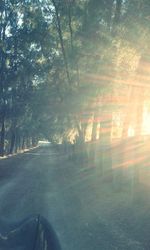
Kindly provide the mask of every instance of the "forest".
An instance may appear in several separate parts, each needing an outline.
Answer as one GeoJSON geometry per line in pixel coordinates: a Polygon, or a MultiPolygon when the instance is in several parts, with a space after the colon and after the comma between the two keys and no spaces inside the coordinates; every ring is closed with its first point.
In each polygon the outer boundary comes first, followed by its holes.
{"type": "Polygon", "coordinates": [[[66,151],[73,159],[88,160],[96,164],[107,160],[106,168],[115,161],[114,166],[129,165],[138,154],[137,165],[146,155],[150,131],[150,47],[150,5],[149,0],[0,0],[0,157],[11,154],[26,148],[36,146],[39,140],[45,139],[56,145],[63,144],[66,151]],[[120,155],[124,157],[128,161],[120,159],[120,155]]]}

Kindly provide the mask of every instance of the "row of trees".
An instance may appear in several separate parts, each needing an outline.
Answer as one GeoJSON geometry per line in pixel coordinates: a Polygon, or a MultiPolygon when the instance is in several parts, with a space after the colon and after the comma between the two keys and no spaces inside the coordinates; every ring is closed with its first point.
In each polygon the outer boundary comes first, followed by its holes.
{"type": "Polygon", "coordinates": [[[134,128],[136,134],[139,135],[141,130],[144,100],[148,98],[149,66],[149,12],[150,8],[148,0],[84,0],[45,0],[20,0],[2,0],[0,8],[0,124],[0,155],[2,156],[6,153],[11,153],[15,150],[36,144],[39,138],[44,138],[55,141],[72,141],[82,148],[86,139],[88,129],[91,124],[90,140],[94,142],[100,137],[103,144],[109,143],[112,135],[112,122],[115,122],[114,113],[121,113],[122,135],[126,139],[130,125],[134,128]],[[132,115],[126,110],[132,110],[132,115]]]}
{"type": "MultiPolygon", "coordinates": [[[[43,95],[45,73],[50,66],[48,63],[45,69],[42,63],[44,46],[45,40],[48,35],[48,29],[46,21],[44,19],[41,6],[33,1],[1,1],[0,10],[0,90],[0,122],[1,126],[0,141],[0,155],[2,156],[6,153],[12,153],[18,149],[35,145],[40,134],[40,122],[42,109],[44,106],[44,100],[43,95]]],[[[44,91],[46,92],[47,85],[44,91]]]]}

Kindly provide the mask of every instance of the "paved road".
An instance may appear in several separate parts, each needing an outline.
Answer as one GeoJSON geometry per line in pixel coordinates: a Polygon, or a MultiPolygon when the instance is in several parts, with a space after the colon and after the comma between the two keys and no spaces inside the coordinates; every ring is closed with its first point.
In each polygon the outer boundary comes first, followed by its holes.
{"type": "MultiPolygon", "coordinates": [[[[8,159],[0,160],[0,219],[4,221],[17,221],[34,214],[40,214],[47,218],[55,229],[62,246],[62,250],[108,250],[115,249],[124,250],[126,249],[131,250],[146,249],[138,239],[138,234],[133,236],[129,233],[128,228],[125,226],[128,222],[122,219],[121,211],[129,211],[128,202],[130,198],[128,193],[124,192],[120,194],[116,193],[112,195],[112,191],[108,184],[104,185],[100,183],[100,179],[96,169],[92,167],[88,168],[74,164],[67,160],[64,155],[60,155],[51,148],[40,148],[8,159]]],[[[130,214],[132,218],[134,213],[130,206],[130,214]]]]}

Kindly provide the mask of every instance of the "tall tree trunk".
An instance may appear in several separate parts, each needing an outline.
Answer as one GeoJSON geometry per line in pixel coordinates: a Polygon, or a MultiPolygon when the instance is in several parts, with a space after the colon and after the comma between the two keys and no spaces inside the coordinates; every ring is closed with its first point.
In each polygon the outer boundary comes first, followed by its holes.
{"type": "Polygon", "coordinates": [[[22,136],[22,142],[21,149],[24,150],[25,146],[25,136],[22,136]]]}
{"type": "Polygon", "coordinates": [[[72,52],[73,52],[74,47],[73,49],[74,46],[73,45],[73,34],[72,23],[71,8],[71,4],[72,4],[70,0],[69,1],[67,0],[68,1],[65,0],[65,2],[68,12],[68,22],[70,34],[70,40],[72,52]]]}
{"type": "Polygon", "coordinates": [[[74,59],[72,62],[72,66],[76,68],[76,80],[78,87],[79,85],[80,80],[79,73],[79,65],[77,57],[75,55],[74,50],[73,35],[72,19],[71,11],[73,2],[70,0],[69,1],[67,0],[65,1],[68,12],[68,23],[70,35],[70,42],[72,54],[72,58],[74,59]]]}
{"type": "Polygon", "coordinates": [[[21,139],[20,132],[17,137],[18,138],[17,142],[18,140],[18,148],[20,152],[21,149],[21,139]]]}
{"type": "Polygon", "coordinates": [[[59,14],[59,10],[58,5],[57,5],[55,0],[52,0],[53,5],[54,5],[56,17],[56,25],[59,37],[61,48],[63,56],[64,62],[66,73],[66,75],[69,85],[71,84],[69,70],[68,65],[67,58],[64,45],[63,36],[62,31],[60,18],[59,14]]]}
{"type": "Polygon", "coordinates": [[[84,121],[84,118],[83,118],[80,117],[81,120],[76,122],[78,132],[78,136],[76,142],[76,153],[78,160],[82,160],[85,159],[85,136],[86,124],[88,124],[84,121]],[[82,122],[81,123],[82,118],[83,120],[82,122]]]}
{"type": "Polygon", "coordinates": [[[116,0],[115,10],[114,15],[113,23],[112,27],[113,25],[112,30],[112,34],[113,36],[117,35],[117,26],[120,22],[121,16],[121,12],[123,0],[116,0]]]}
{"type": "Polygon", "coordinates": [[[0,156],[4,157],[2,156],[4,156],[4,152],[5,148],[4,150],[5,138],[5,119],[3,115],[1,125],[0,140],[0,156]]]}
{"type": "Polygon", "coordinates": [[[124,109],[125,116],[123,124],[122,138],[125,139],[128,137],[128,130],[130,125],[131,119],[132,114],[131,109],[132,106],[131,103],[133,92],[133,86],[130,86],[129,88],[127,97],[125,111],[124,109]],[[129,111],[130,109],[130,113],[129,111]]]}
{"type": "Polygon", "coordinates": [[[136,112],[135,119],[135,136],[139,136],[137,137],[141,136],[142,130],[143,115],[144,99],[144,90],[141,91],[141,88],[138,87],[136,92],[137,98],[136,112]]]}
{"type": "Polygon", "coordinates": [[[16,135],[16,121],[17,123],[16,118],[15,120],[13,117],[10,131],[11,133],[10,144],[10,148],[9,153],[12,154],[13,154],[15,145],[16,135]]]}
{"type": "Polygon", "coordinates": [[[97,129],[97,123],[98,125],[97,120],[97,116],[94,112],[93,124],[92,131],[92,138],[91,138],[93,142],[96,141],[97,129]]]}
{"type": "Polygon", "coordinates": [[[13,154],[14,150],[15,143],[16,135],[15,137],[15,132],[16,131],[12,130],[11,135],[10,148],[10,149],[9,153],[12,154],[13,154]]]}
{"type": "Polygon", "coordinates": [[[37,141],[35,136],[33,136],[32,139],[32,147],[35,147],[37,145],[37,141]]]}
{"type": "Polygon", "coordinates": [[[96,157],[97,145],[96,141],[97,131],[97,124],[98,126],[97,118],[97,114],[95,111],[93,119],[92,133],[91,138],[91,148],[90,157],[94,163],[95,165],[96,161],[96,157]]]}
{"type": "Polygon", "coordinates": [[[28,150],[31,146],[31,137],[29,135],[26,139],[26,144],[28,150]]]}
{"type": "Polygon", "coordinates": [[[15,152],[16,154],[18,152],[18,148],[20,151],[20,137],[18,129],[16,129],[15,138],[15,152]]]}
{"type": "Polygon", "coordinates": [[[107,24],[110,31],[112,27],[113,10],[114,0],[107,0],[108,2],[108,9],[107,20],[107,24]]]}
{"type": "MultiPolygon", "coordinates": [[[[0,156],[4,156],[4,152],[5,136],[5,117],[6,113],[5,106],[6,108],[4,89],[5,89],[5,85],[4,78],[5,80],[4,71],[6,66],[5,62],[6,58],[5,54],[2,48],[4,47],[2,46],[0,48],[0,83],[0,96],[2,103],[0,113],[1,111],[0,117],[1,123],[0,140],[0,156]]],[[[1,24],[1,28],[0,37],[1,43],[2,45],[5,44],[6,34],[7,18],[7,13],[5,4],[5,0],[4,2],[4,10],[3,10],[5,14],[5,20],[2,25],[2,22],[1,24]]]]}
{"type": "Polygon", "coordinates": [[[111,138],[112,120],[112,113],[109,111],[103,111],[102,114],[102,119],[100,125],[100,156],[100,165],[102,174],[106,172],[112,168],[111,148],[111,138]]]}
{"type": "Polygon", "coordinates": [[[119,24],[121,15],[121,11],[122,5],[123,0],[116,0],[115,14],[114,17],[114,24],[119,24]]]}

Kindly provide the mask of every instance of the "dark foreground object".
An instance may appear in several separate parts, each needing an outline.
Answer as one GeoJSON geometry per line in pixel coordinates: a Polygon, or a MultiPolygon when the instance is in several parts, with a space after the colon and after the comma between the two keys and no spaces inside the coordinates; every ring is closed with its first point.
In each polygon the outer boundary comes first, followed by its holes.
{"type": "Polygon", "coordinates": [[[18,224],[7,227],[0,225],[0,229],[4,231],[2,232],[1,230],[0,237],[0,250],[61,250],[59,242],[55,233],[51,226],[47,221],[46,219],[40,216],[35,216],[25,220],[18,224]]]}

